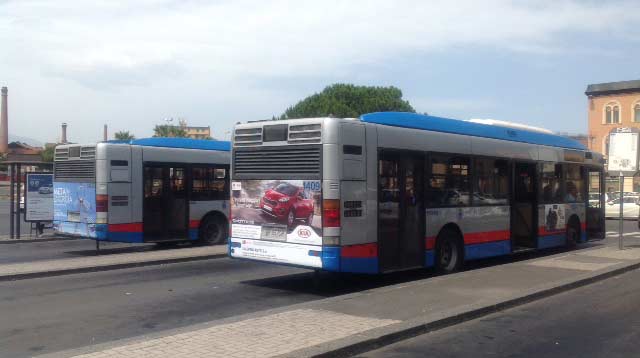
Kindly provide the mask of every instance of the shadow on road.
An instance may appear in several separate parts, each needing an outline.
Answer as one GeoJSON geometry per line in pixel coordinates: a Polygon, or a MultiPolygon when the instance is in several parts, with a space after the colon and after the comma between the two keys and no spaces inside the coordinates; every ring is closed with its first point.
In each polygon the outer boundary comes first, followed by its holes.
{"type": "MultiPolygon", "coordinates": [[[[440,276],[434,268],[395,272],[386,274],[376,275],[323,272],[316,274],[312,271],[296,274],[280,276],[254,280],[242,281],[243,284],[300,293],[318,295],[324,297],[329,297],[408,282],[440,276]]],[[[556,248],[536,251],[531,251],[493,258],[483,259],[466,262],[464,271],[469,271],[543,257],[573,251],[566,248],[556,248]]],[[[604,246],[604,242],[598,241],[581,244],[578,249],[585,250],[604,246]]]]}

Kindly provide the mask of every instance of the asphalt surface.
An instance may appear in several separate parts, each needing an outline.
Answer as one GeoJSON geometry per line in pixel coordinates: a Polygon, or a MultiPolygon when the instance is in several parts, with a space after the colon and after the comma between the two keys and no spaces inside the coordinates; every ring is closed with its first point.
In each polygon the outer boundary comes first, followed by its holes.
{"type": "MultiPolygon", "coordinates": [[[[430,270],[420,270],[380,276],[323,274],[316,283],[310,270],[220,258],[203,261],[23,280],[10,282],[0,282],[0,357],[25,357],[85,346],[277,307],[394,284],[432,277],[434,273],[430,270]]],[[[33,260],[65,256],[89,255],[94,246],[94,241],[73,240],[42,243],[8,244],[0,245],[0,260],[33,260]]],[[[563,250],[552,250],[472,262],[467,266],[470,270],[548,255],[563,250]]],[[[638,232],[635,223],[625,223],[625,232],[638,232]]],[[[609,222],[608,227],[613,231],[617,226],[617,222],[609,222]]],[[[133,246],[129,249],[145,250],[149,248],[133,246]]],[[[630,296],[626,299],[639,301],[638,297],[630,296]]]]}
{"type": "Polygon", "coordinates": [[[23,262],[33,262],[44,260],[85,257],[100,255],[111,255],[123,253],[140,252],[157,249],[154,244],[138,244],[114,243],[104,242],[100,243],[100,252],[96,251],[96,241],[88,239],[72,239],[74,240],[13,243],[9,244],[0,244],[0,264],[16,263],[23,262]]]}
{"type": "Polygon", "coordinates": [[[460,357],[579,357],[583,358],[598,357],[640,357],[640,314],[640,270],[625,274],[539,301],[420,336],[360,355],[364,358],[391,357],[423,357],[427,356],[447,358],[460,357]]]}

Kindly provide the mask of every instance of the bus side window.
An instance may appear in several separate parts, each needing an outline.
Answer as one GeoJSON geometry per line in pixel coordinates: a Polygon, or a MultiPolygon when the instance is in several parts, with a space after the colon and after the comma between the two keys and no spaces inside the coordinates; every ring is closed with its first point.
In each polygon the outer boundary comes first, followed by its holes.
{"type": "Polygon", "coordinates": [[[432,207],[455,206],[468,205],[470,200],[469,159],[468,157],[436,155],[432,155],[430,161],[430,176],[426,182],[426,190],[425,190],[427,206],[432,207]]]}
{"type": "Polygon", "coordinates": [[[228,177],[226,168],[200,167],[192,167],[192,185],[191,200],[223,200],[227,198],[226,191],[228,177]]]}
{"type": "Polygon", "coordinates": [[[542,163],[542,170],[540,179],[542,190],[542,203],[555,203],[563,201],[561,188],[562,168],[562,164],[546,163],[542,163]]]}

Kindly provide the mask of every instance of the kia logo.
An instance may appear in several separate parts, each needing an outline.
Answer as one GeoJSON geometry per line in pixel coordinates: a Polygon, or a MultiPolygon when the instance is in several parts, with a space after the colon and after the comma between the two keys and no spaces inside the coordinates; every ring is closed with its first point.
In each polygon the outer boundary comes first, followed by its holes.
{"type": "Polygon", "coordinates": [[[303,238],[307,238],[311,236],[311,232],[307,229],[303,228],[299,228],[297,232],[299,237],[303,238]]]}

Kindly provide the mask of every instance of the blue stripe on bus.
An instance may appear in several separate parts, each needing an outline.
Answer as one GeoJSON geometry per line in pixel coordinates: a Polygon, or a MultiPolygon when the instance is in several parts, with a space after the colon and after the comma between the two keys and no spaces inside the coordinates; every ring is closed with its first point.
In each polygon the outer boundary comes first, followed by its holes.
{"type": "Polygon", "coordinates": [[[341,272],[361,273],[365,273],[374,274],[379,272],[378,267],[378,257],[357,258],[345,257],[341,257],[341,272]]]}
{"type": "Polygon", "coordinates": [[[189,229],[189,234],[188,236],[190,240],[198,240],[198,229],[189,229]]]}
{"type": "Polygon", "coordinates": [[[431,267],[435,266],[435,254],[434,250],[428,250],[426,251],[425,252],[425,267],[431,267]]]}
{"type": "Polygon", "coordinates": [[[324,270],[338,272],[340,271],[340,247],[330,246],[323,246],[321,256],[322,263],[322,267],[324,270]]]}
{"type": "Polygon", "coordinates": [[[511,252],[511,242],[507,240],[506,240],[477,244],[469,245],[465,245],[465,260],[470,260],[506,255],[511,252]]]}
{"type": "Polygon", "coordinates": [[[564,137],[556,135],[496,125],[490,125],[465,121],[439,117],[422,115],[414,113],[400,112],[379,112],[377,113],[364,114],[360,117],[361,121],[391,126],[426,130],[440,132],[465,135],[511,141],[543,145],[580,150],[588,150],[585,146],[574,140],[564,137]]]}
{"type": "Polygon", "coordinates": [[[120,242],[131,243],[144,243],[143,233],[137,232],[109,232],[107,235],[106,241],[120,242]]]}
{"type": "Polygon", "coordinates": [[[587,234],[584,230],[581,232],[580,241],[582,243],[587,242],[587,234]]]}
{"type": "Polygon", "coordinates": [[[129,144],[133,145],[159,147],[180,148],[205,150],[226,151],[230,151],[231,145],[229,141],[206,140],[186,138],[159,138],[144,138],[131,140],[129,144]]]}
{"type": "Polygon", "coordinates": [[[357,273],[367,273],[371,274],[379,272],[378,267],[378,257],[341,257],[341,248],[333,246],[323,246],[321,258],[322,260],[322,269],[327,271],[357,273]]]}
{"type": "Polygon", "coordinates": [[[566,244],[566,234],[559,234],[555,235],[539,236],[538,239],[538,246],[537,244],[538,249],[557,247],[562,246],[566,244]]]}

